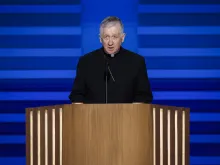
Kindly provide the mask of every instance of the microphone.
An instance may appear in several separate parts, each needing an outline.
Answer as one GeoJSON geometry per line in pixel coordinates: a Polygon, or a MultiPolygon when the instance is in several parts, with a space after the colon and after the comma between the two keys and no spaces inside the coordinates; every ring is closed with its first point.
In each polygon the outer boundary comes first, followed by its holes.
{"type": "MultiPolygon", "coordinates": [[[[111,75],[111,77],[114,83],[115,82],[116,82],[114,77],[110,68],[109,59],[105,56],[104,55],[105,59],[105,72],[104,76],[106,81],[110,79],[109,78],[111,75]],[[110,76],[109,75],[110,73],[110,76]]],[[[107,55],[112,57],[112,58],[116,55],[114,54],[107,54],[107,55]]]]}
{"type": "Polygon", "coordinates": [[[115,81],[115,80],[110,68],[108,62],[107,64],[108,70],[110,74],[113,81],[114,83],[115,81]]]}
{"type": "MultiPolygon", "coordinates": [[[[115,79],[110,68],[108,59],[106,57],[105,59],[105,71],[104,75],[105,79],[105,102],[107,105],[108,101],[108,82],[110,78],[110,75],[112,79],[115,84],[115,79]]],[[[113,55],[110,56],[113,57],[114,57],[114,53],[113,55]]]]}

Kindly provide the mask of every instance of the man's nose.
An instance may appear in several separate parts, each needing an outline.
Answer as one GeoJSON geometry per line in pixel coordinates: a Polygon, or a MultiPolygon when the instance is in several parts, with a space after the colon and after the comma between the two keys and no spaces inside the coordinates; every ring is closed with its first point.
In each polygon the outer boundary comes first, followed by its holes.
{"type": "Polygon", "coordinates": [[[113,45],[113,40],[111,38],[108,43],[109,45],[113,45]]]}

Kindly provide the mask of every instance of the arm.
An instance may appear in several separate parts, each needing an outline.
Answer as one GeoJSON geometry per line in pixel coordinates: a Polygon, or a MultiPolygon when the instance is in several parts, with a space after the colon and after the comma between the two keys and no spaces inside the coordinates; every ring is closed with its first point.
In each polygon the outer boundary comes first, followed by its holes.
{"type": "Polygon", "coordinates": [[[86,66],[83,62],[82,58],[81,56],[77,65],[76,74],[75,80],[74,81],[72,90],[69,96],[69,100],[70,99],[72,103],[76,104],[83,103],[84,99],[85,91],[86,93],[85,82],[86,66]]]}
{"type": "Polygon", "coordinates": [[[151,103],[153,99],[152,91],[151,90],[150,83],[149,81],[147,72],[146,67],[145,59],[143,58],[142,57],[140,64],[138,73],[137,78],[135,92],[134,102],[137,103],[151,103]]]}

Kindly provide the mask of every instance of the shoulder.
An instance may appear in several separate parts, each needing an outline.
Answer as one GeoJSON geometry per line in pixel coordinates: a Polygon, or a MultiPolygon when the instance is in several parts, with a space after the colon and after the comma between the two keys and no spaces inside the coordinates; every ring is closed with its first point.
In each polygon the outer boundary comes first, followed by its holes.
{"type": "Polygon", "coordinates": [[[141,55],[139,54],[124,48],[123,47],[123,51],[127,58],[128,57],[129,58],[134,62],[142,63],[145,62],[145,58],[141,55]]]}
{"type": "Polygon", "coordinates": [[[87,62],[92,62],[90,61],[95,59],[93,58],[99,57],[96,55],[100,54],[100,49],[96,49],[96,50],[90,52],[83,55],[79,57],[79,63],[84,64],[89,63],[87,62]]]}

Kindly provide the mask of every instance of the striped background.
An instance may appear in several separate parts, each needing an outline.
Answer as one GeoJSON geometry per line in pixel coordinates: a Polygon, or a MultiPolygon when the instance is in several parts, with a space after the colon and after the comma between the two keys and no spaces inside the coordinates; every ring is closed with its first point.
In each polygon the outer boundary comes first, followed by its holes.
{"type": "MultiPolygon", "coordinates": [[[[137,39],[138,43],[137,50],[141,55],[145,56],[150,79],[154,96],[154,103],[168,105],[191,107],[191,135],[190,139],[191,145],[191,158],[190,160],[192,165],[220,165],[220,2],[217,0],[196,0],[192,1],[188,0],[140,0],[137,6],[136,14],[137,16],[137,39]]],[[[71,89],[77,62],[79,57],[82,53],[83,46],[82,39],[82,21],[81,17],[83,10],[80,0],[6,0],[0,2],[0,165],[8,165],[12,164],[25,165],[25,107],[70,103],[67,97],[71,89]]]]}

